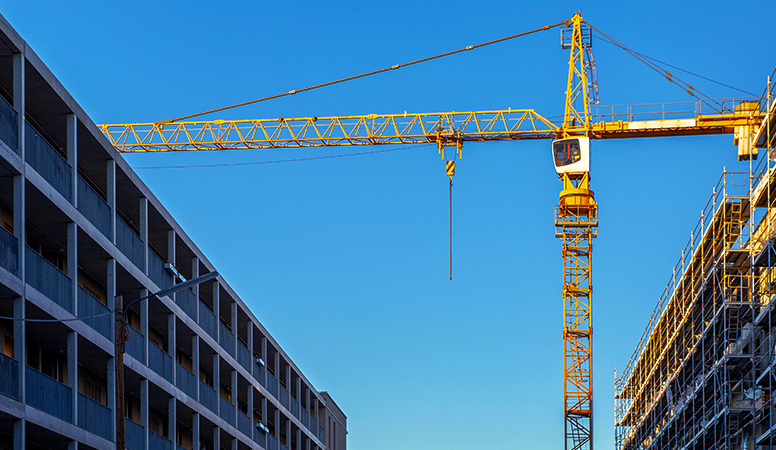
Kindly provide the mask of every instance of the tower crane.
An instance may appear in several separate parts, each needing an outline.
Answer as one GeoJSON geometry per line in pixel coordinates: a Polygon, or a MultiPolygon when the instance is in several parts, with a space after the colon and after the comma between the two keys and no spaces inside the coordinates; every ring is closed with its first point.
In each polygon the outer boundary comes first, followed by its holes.
{"type": "Polygon", "coordinates": [[[563,123],[557,125],[532,109],[517,109],[463,112],[384,114],[321,117],[193,121],[178,120],[150,123],[100,125],[101,130],[115,148],[122,153],[176,151],[247,149],[435,143],[446,164],[447,173],[452,181],[455,157],[461,158],[464,143],[536,139],[552,140],[551,150],[555,169],[562,185],[555,214],[555,234],[562,242],[563,277],[562,288],[563,305],[565,449],[570,450],[585,450],[593,448],[592,355],[592,282],[591,269],[592,241],[597,235],[598,209],[590,183],[590,140],[690,135],[735,134],[739,160],[756,159],[758,150],[751,145],[751,138],[765,116],[758,102],[742,102],[705,115],[700,109],[682,116],[643,121],[611,119],[594,122],[590,107],[597,99],[597,85],[592,54],[592,27],[577,13],[569,20],[533,31],[561,27],[561,47],[570,51],[563,123]]]}

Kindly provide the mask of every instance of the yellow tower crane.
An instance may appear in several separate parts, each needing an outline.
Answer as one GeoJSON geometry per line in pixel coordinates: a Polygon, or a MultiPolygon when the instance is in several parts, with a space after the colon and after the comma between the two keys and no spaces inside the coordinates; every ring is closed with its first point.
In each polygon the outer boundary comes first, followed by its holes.
{"type": "MultiPolygon", "coordinates": [[[[561,26],[561,47],[570,51],[563,124],[557,125],[532,109],[517,109],[465,112],[382,114],[344,116],[233,120],[185,121],[201,114],[155,123],[115,124],[100,125],[101,130],[117,150],[124,153],[176,151],[248,149],[434,143],[445,160],[451,183],[454,172],[454,157],[445,158],[445,149],[452,146],[460,159],[463,143],[534,139],[551,139],[553,160],[557,174],[563,184],[555,214],[555,235],[562,240],[564,321],[563,325],[565,448],[569,450],[592,450],[592,281],[591,270],[592,240],[597,234],[597,206],[590,184],[590,139],[603,139],[718,134],[734,134],[740,160],[757,158],[757,149],[751,146],[751,137],[765,116],[758,102],[740,102],[732,108],[722,105],[713,114],[702,114],[701,109],[676,117],[642,121],[616,120],[616,116],[593,123],[590,104],[598,97],[592,53],[592,27],[577,13],[569,20],[510,37],[510,38],[561,26]]],[[[437,58],[426,59],[267,98],[276,98],[437,58]]],[[[437,56],[445,56],[507,39],[505,38],[437,56]]],[[[673,82],[670,72],[663,75],[673,82]]],[[[694,88],[686,84],[692,96],[694,88]]]]}

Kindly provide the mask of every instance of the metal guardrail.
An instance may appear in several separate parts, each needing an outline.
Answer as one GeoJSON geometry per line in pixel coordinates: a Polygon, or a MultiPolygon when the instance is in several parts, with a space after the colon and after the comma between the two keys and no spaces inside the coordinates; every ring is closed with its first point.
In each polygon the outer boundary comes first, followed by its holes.
{"type": "Polygon", "coordinates": [[[111,410],[102,404],[80,393],[78,395],[78,426],[90,432],[98,435],[108,440],[112,441],[112,432],[114,425],[112,418],[111,410]]]}
{"type": "Polygon", "coordinates": [[[0,96],[0,139],[14,151],[18,154],[19,153],[18,126],[18,112],[14,109],[10,103],[0,96]]]}
{"type": "Polygon", "coordinates": [[[173,362],[172,358],[169,354],[152,342],[149,342],[148,351],[148,366],[155,372],[171,383],[173,382],[173,362]]]}
{"type": "Polygon", "coordinates": [[[277,400],[278,396],[278,383],[277,379],[273,373],[267,371],[267,389],[277,400]]]}
{"type": "Polygon", "coordinates": [[[143,335],[132,327],[133,326],[128,326],[129,334],[129,339],[125,343],[125,349],[126,353],[130,355],[142,363],[145,359],[145,340],[143,335]]]}
{"type": "Polygon", "coordinates": [[[268,435],[268,446],[267,450],[278,450],[278,441],[276,437],[271,435],[268,435]]]}
{"type": "Polygon", "coordinates": [[[254,363],[253,375],[259,382],[263,387],[267,388],[266,373],[266,367],[263,366],[257,363],[254,363]]]}
{"type": "Polygon", "coordinates": [[[252,421],[249,416],[238,410],[237,415],[237,429],[250,438],[252,437],[252,433],[253,431],[254,425],[252,421]]]}
{"type": "Polygon", "coordinates": [[[62,156],[38,131],[33,128],[29,122],[25,121],[25,158],[27,163],[37,172],[68,201],[72,201],[72,170],[71,166],[62,156]]]}
{"type": "Polygon", "coordinates": [[[68,386],[26,365],[25,370],[25,401],[27,405],[45,412],[68,422],[72,422],[72,389],[68,386]]]}
{"type": "Polygon", "coordinates": [[[235,355],[235,337],[229,329],[223,323],[219,321],[219,343],[227,352],[229,354],[234,357],[235,355]]]}
{"type": "Polygon", "coordinates": [[[119,217],[117,215],[116,226],[116,247],[137,267],[143,269],[143,260],[144,254],[143,243],[139,236],[119,217]]]}
{"type": "Polygon", "coordinates": [[[193,319],[196,319],[197,305],[198,300],[195,295],[193,291],[189,288],[187,288],[174,294],[175,298],[175,302],[187,315],[193,319]]]}
{"type": "Polygon", "coordinates": [[[310,429],[310,421],[311,417],[310,414],[307,409],[302,407],[301,410],[301,415],[300,420],[303,425],[307,428],[310,429]]]}
{"type": "Polygon", "coordinates": [[[289,392],[287,388],[281,384],[279,387],[280,401],[281,404],[287,409],[289,409],[289,392]]]}
{"type": "Polygon", "coordinates": [[[256,427],[257,424],[254,423],[253,427],[257,428],[254,433],[253,436],[253,441],[259,444],[262,448],[266,448],[266,434],[263,430],[256,427]]]}
{"type": "Polygon", "coordinates": [[[176,386],[190,397],[196,400],[197,398],[197,377],[191,372],[179,363],[176,363],[176,386]]]}
{"type": "Polygon", "coordinates": [[[145,450],[145,431],[144,427],[130,420],[125,418],[125,443],[127,450],[145,450]]]}
{"type": "Polygon", "coordinates": [[[230,401],[219,394],[220,410],[219,416],[229,424],[235,427],[235,412],[236,408],[230,401]]]}
{"type": "Polygon", "coordinates": [[[18,238],[1,226],[0,227],[0,266],[7,270],[14,275],[18,277],[20,276],[19,269],[19,253],[18,238]]]}
{"type": "Polygon", "coordinates": [[[253,357],[252,359],[249,349],[238,338],[237,343],[237,359],[238,363],[244,367],[248,372],[251,372],[252,363],[253,357]]]}
{"type": "Polygon", "coordinates": [[[71,313],[73,312],[72,285],[72,280],[65,274],[38,253],[28,246],[25,246],[26,250],[25,259],[26,279],[27,283],[56,303],[71,313]]]}
{"type": "Polygon", "coordinates": [[[78,209],[86,219],[90,221],[104,236],[109,237],[111,224],[111,212],[110,207],[96,191],[79,175],[77,179],[78,209]]]}
{"type": "Polygon", "coordinates": [[[19,400],[19,362],[12,358],[0,353],[0,394],[19,400]]]}
{"type": "Polygon", "coordinates": [[[164,267],[164,261],[153,251],[149,249],[148,274],[149,278],[161,289],[165,289],[172,286],[173,283],[172,278],[167,272],[164,267]]]}
{"type": "Polygon", "coordinates": [[[172,450],[172,441],[171,441],[165,437],[160,435],[153,431],[149,431],[148,438],[149,448],[153,450],[172,450]]]}
{"type": "MultiPolygon", "coordinates": [[[[78,318],[98,315],[110,312],[110,309],[82,287],[78,286],[78,318]]],[[[105,316],[84,320],[82,321],[91,327],[111,341],[113,341],[113,320],[110,314],[105,316]]]]}
{"type": "Polygon", "coordinates": [[[218,409],[217,398],[220,397],[214,389],[201,380],[199,380],[200,386],[200,395],[199,402],[208,409],[214,413],[218,415],[218,409]]]}
{"type": "Polygon", "coordinates": [[[211,336],[213,339],[217,339],[217,320],[214,314],[204,303],[200,301],[199,304],[199,324],[207,334],[211,336]]]}
{"type": "Polygon", "coordinates": [[[301,420],[300,415],[300,404],[298,400],[292,396],[290,399],[290,410],[292,414],[292,415],[301,420]]]}

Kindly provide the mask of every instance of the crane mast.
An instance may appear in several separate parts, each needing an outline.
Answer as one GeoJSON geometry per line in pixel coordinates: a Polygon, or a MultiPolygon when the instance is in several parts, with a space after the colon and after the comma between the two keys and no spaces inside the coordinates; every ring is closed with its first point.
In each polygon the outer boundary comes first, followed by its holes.
{"type": "Polygon", "coordinates": [[[747,137],[762,121],[765,115],[756,102],[742,102],[734,108],[723,108],[712,114],[701,114],[701,108],[680,118],[669,118],[641,121],[611,119],[594,122],[590,103],[597,103],[597,85],[593,58],[591,28],[578,13],[569,20],[543,29],[561,26],[561,47],[570,51],[563,124],[557,125],[532,109],[429,113],[379,114],[325,117],[280,118],[249,120],[171,121],[153,123],[111,124],[98,125],[113,147],[123,153],[144,152],[317,147],[434,143],[445,160],[451,188],[455,156],[445,157],[445,147],[455,147],[455,154],[460,158],[464,143],[534,139],[553,139],[552,150],[555,167],[562,186],[555,212],[555,234],[562,242],[563,277],[562,289],[563,311],[565,450],[593,450],[592,357],[592,240],[597,236],[598,208],[590,183],[590,140],[606,139],[713,134],[734,134],[739,147],[739,160],[757,158],[757,149],[749,146],[747,137]]]}

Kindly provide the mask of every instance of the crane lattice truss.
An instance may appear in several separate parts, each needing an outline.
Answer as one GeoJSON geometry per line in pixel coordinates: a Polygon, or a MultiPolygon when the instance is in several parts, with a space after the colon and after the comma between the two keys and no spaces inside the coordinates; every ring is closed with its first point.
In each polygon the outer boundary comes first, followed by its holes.
{"type": "MultiPolygon", "coordinates": [[[[598,95],[591,49],[592,37],[590,27],[577,13],[562,28],[561,45],[570,51],[564,120],[560,126],[532,109],[517,109],[459,112],[386,114],[245,120],[169,121],[154,123],[115,124],[100,125],[101,131],[120,153],[149,152],[411,144],[435,143],[441,152],[447,146],[455,146],[459,155],[464,143],[578,137],[593,139],[606,139],[717,134],[734,134],[739,146],[739,159],[757,158],[756,149],[749,146],[751,133],[761,124],[763,116],[759,103],[708,99],[688,104],[657,104],[652,110],[636,112],[634,107],[603,109],[604,114],[593,114],[591,100],[598,95]]],[[[567,450],[592,450],[592,240],[597,234],[597,205],[589,188],[590,176],[588,172],[562,174],[564,186],[556,213],[556,236],[561,238],[563,247],[564,355],[564,396],[565,442],[567,450]]],[[[640,404],[626,399],[634,389],[644,389],[631,378],[620,382],[619,401],[625,416],[618,419],[618,448],[630,448],[635,441],[632,436],[635,417],[631,406],[640,404]]],[[[628,370],[636,373],[633,363],[628,370]]],[[[652,405],[642,406],[642,413],[652,405]]]]}

